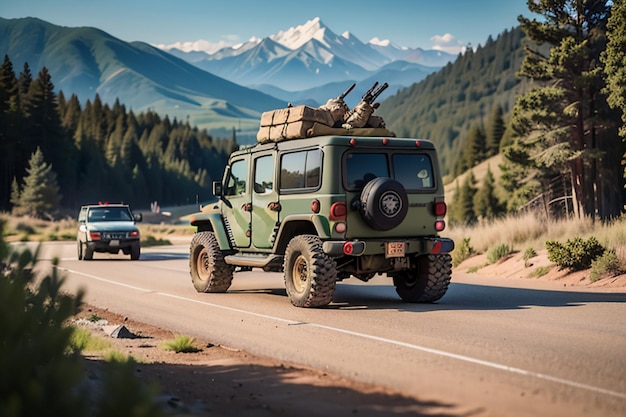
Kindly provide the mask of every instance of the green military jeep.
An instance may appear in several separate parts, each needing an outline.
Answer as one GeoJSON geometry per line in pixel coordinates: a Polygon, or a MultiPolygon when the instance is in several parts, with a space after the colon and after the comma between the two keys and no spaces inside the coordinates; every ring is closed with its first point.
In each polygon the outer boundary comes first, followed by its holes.
{"type": "Polygon", "coordinates": [[[198,292],[227,292],[235,271],[260,268],[266,271],[284,271],[285,288],[292,304],[299,307],[327,306],[332,300],[336,282],[353,276],[366,282],[379,273],[392,278],[398,295],[406,302],[433,302],[445,295],[451,279],[451,252],[454,247],[453,241],[438,235],[445,227],[446,204],[435,147],[430,141],[389,137],[357,137],[332,135],[261,144],[241,149],[231,154],[222,181],[213,183],[213,194],[220,199],[192,217],[191,224],[198,228],[190,246],[190,271],[193,284],[198,292]]]}

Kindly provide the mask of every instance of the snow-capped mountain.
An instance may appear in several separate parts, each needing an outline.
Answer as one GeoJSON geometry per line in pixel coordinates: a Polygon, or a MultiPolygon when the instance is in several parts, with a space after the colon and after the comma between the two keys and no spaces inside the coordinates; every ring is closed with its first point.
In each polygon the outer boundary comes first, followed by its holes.
{"type": "MultiPolygon", "coordinates": [[[[302,25],[282,31],[263,39],[254,39],[236,46],[223,48],[213,53],[186,52],[176,48],[161,47],[172,54],[216,75],[245,86],[272,85],[287,91],[300,91],[334,82],[349,81],[357,81],[367,78],[375,77],[377,72],[387,65],[396,61],[405,61],[415,64],[431,67],[433,72],[456,57],[443,52],[400,47],[389,41],[382,41],[375,37],[366,44],[347,31],[338,36],[317,17],[302,25]]],[[[380,80],[395,84],[395,80],[380,80]]],[[[413,82],[418,82],[421,78],[413,80],[408,77],[413,82]]],[[[407,77],[402,77],[404,86],[407,77]]]]}

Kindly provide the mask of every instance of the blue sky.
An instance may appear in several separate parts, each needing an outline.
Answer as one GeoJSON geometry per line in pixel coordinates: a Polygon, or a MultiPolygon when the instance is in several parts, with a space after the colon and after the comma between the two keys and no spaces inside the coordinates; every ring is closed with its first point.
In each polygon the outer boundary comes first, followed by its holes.
{"type": "Polygon", "coordinates": [[[261,38],[302,24],[317,16],[333,31],[338,34],[349,31],[365,43],[374,37],[391,40],[397,45],[430,49],[438,45],[443,49],[446,45],[460,47],[470,43],[474,46],[484,43],[489,35],[495,37],[504,30],[516,26],[518,15],[532,16],[525,5],[527,0],[286,0],[20,0],[1,0],[0,5],[0,18],[36,17],[61,26],[94,26],[125,41],[142,41],[154,44],[169,44],[205,40],[211,43],[233,44],[245,41],[253,37],[261,38]]]}

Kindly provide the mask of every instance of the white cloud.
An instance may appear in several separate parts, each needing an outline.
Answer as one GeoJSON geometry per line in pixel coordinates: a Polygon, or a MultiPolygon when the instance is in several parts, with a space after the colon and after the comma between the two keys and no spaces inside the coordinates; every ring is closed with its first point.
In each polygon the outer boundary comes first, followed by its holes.
{"type": "Polygon", "coordinates": [[[466,45],[463,44],[458,40],[450,33],[447,33],[443,35],[433,35],[430,39],[433,44],[432,49],[447,52],[453,54],[463,53],[466,49],[466,45]]]}
{"type": "Polygon", "coordinates": [[[207,52],[205,53],[211,54],[225,47],[229,47],[237,44],[238,40],[237,35],[227,35],[217,42],[211,42],[206,40],[202,40],[181,42],[177,42],[170,44],[158,44],[155,46],[161,49],[168,50],[175,48],[185,52],[198,51],[207,52]]]}

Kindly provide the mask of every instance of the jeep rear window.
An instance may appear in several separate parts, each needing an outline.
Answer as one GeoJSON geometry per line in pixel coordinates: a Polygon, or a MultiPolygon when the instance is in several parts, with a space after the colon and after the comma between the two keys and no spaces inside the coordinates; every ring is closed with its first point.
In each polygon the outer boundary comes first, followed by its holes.
{"type": "Polygon", "coordinates": [[[397,153],[393,154],[381,153],[349,153],[345,160],[345,185],[348,190],[360,190],[371,180],[378,177],[390,177],[401,183],[408,190],[425,190],[434,189],[436,185],[434,179],[431,158],[426,154],[417,154],[397,153]],[[389,157],[391,157],[391,171],[389,167],[389,157]]]}
{"type": "Polygon", "coordinates": [[[280,187],[281,191],[297,190],[298,189],[309,190],[319,188],[321,179],[322,151],[318,149],[305,151],[295,152],[282,155],[281,160],[280,187]]]}
{"type": "Polygon", "coordinates": [[[408,190],[422,190],[433,189],[436,185],[434,180],[432,164],[430,157],[426,154],[392,154],[394,178],[404,186],[408,190]]]}
{"type": "Polygon", "coordinates": [[[346,158],[346,174],[347,188],[351,190],[357,190],[362,189],[365,184],[376,177],[389,177],[387,154],[383,153],[349,153],[346,158]]]}

